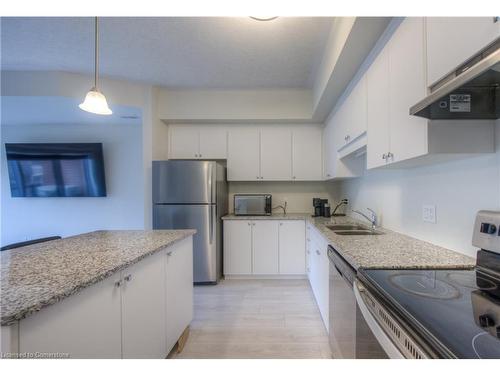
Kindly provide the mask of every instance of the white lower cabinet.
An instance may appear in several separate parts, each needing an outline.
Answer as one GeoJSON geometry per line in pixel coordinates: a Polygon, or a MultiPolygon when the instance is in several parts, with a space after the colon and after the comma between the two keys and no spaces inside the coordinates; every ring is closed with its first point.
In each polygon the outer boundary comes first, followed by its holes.
{"type": "Polygon", "coordinates": [[[38,352],[67,354],[71,358],[121,358],[121,322],[120,318],[121,306],[121,298],[120,287],[114,284],[121,281],[118,273],[74,295],[47,307],[26,318],[19,321],[19,353],[34,353],[38,352]]]}
{"type": "Polygon", "coordinates": [[[305,222],[301,220],[255,220],[251,221],[243,220],[224,220],[224,273],[226,277],[249,275],[261,276],[270,275],[305,275],[305,222]]]}
{"type": "Polygon", "coordinates": [[[165,336],[166,322],[165,252],[161,251],[146,258],[122,271],[122,354],[123,358],[161,358],[167,356],[165,336]]]}
{"type": "Polygon", "coordinates": [[[170,352],[180,336],[193,319],[193,264],[192,237],[189,237],[170,248],[166,249],[166,330],[166,353],[170,352]]]}
{"type": "Polygon", "coordinates": [[[66,353],[71,358],[165,358],[186,327],[190,324],[193,314],[193,287],[192,236],[143,259],[137,263],[99,282],[20,321],[18,335],[19,351],[33,353],[66,353]]]}
{"type": "Polygon", "coordinates": [[[298,275],[303,275],[305,272],[305,260],[306,258],[304,249],[305,249],[305,221],[283,221],[279,223],[279,274],[298,275]]]}
{"type": "Polygon", "coordinates": [[[309,257],[309,269],[308,278],[324,324],[326,329],[329,330],[329,261],[327,253],[328,244],[320,234],[316,230],[311,228],[308,232],[308,240],[310,252],[309,257]]]}
{"type": "Polygon", "coordinates": [[[224,247],[223,251],[224,255],[223,266],[225,275],[247,275],[252,274],[252,222],[244,220],[224,220],[224,230],[223,234],[224,238],[224,247]]]}
{"type": "Polygon", "coordinates": [[[279,274],[279,259],[278,255],[279,251],[278,221],[269,220],[263,221],[258,220],[251,223],[252,233],[252,260],[253,266],[252,268],[253,274],[268,275],[279,274]]]}

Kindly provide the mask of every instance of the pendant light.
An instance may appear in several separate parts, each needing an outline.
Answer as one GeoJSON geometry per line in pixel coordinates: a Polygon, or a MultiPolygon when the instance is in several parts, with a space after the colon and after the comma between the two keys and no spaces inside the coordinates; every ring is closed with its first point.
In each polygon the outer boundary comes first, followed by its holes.
{"type": "Polygon", "coordinates": [[[91,89],[87,94],[85,98],[84,102],[79,105],[80,109],[89,112],[101,115],[112,115],[112,110],[108,106],[107,101],[104,95],[99,91],[98,86],[98,52],[99,48],[98,39],[98,19],[99,18],[95,17],[95,53],[94,55],[95,59],[94,64],[94,85],[91,89]]]}

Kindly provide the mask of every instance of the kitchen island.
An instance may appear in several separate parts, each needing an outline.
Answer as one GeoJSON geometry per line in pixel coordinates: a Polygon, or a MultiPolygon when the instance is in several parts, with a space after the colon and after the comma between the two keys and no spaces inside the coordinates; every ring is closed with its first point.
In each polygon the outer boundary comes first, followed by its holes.
{"type": "Polygon", "coordinates": [[[164,358],[192,320],[193,300],[193,285],[192,238],[195,230],[155,230],[151,231],[97,231],[67,238],[1,252],[1,314],[2,334],[0,351],[3,357],[30,357],[32,353],[44,353],[48,356],[79,358],[164,358]]]}

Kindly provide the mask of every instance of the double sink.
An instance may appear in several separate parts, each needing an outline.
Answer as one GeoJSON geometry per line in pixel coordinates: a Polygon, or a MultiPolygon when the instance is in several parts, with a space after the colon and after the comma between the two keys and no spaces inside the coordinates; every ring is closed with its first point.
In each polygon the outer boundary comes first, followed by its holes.
{"type": "Polygon", "coordinates": [[[342,235],[355,235],[359,236],[366,235],[380,235],[384,234],[383,232],[376,230],[370,228],[363,225],[357,224],[336,224],[332,225],[325,225],[328,229],[333,231],[335,234],[342,235]]]}

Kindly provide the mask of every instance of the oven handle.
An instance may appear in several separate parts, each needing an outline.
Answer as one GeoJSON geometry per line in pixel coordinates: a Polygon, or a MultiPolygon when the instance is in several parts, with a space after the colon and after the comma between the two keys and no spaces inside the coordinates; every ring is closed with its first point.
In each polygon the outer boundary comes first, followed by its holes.
{"type": "Polygon", "coordinates": [[[361,293],[365,293],[364,287],[359,284],[357,280],[354,283],[354,288],[353,288],[356,300],[359,308],[367,324],[375,337],[390,359],[403,359],[405,358],[402,354],[393,343],[377,322],[374,317],[368,309],[362,297],[361,298],[361,293]]]}

